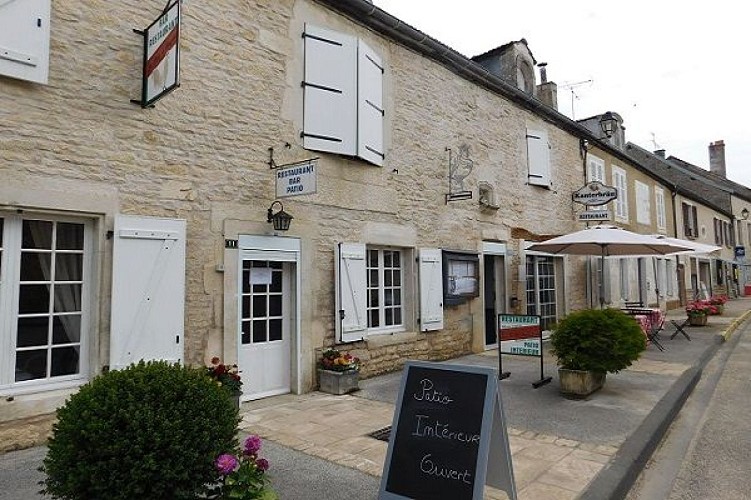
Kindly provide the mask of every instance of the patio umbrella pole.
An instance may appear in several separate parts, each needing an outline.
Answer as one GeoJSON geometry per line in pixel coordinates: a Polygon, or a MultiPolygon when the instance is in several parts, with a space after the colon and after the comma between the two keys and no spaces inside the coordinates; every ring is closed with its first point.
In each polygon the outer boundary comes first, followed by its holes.
{"type": "Polygon", "coordinates": [[[601,258],[599,292],[599,296],[600,308],[604,310],[604,274],[605,252],[605,245],[601,245],[601,258]]]}

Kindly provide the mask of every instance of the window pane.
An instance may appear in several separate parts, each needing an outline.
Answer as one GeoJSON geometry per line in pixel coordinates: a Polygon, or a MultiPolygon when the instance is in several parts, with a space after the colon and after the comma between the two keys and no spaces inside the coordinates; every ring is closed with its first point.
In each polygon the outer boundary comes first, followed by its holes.
{"type": "Polygon", "coordinates": [[[21,262],[20,281],[50,281],[51,277],[51,254],[47,253],[23,252],[21,255],[21,262]]]}
{"type": "Polygon", "coordinates": [[[283,266],[283,263],[281,262],[268,262],[268,266],[273,269],[277,269],[281,270],[283,266]]]}
{"type": "Polygon", "coordinates": [[[400,252],[398,251],[394,251],[393,254],[393,267],[395,268],[399,268],[400,266],[400,252]]]}
{"type": "Polygon", "coordinates": [[[396,288],[393,292],[393,304],[398,306],[402,304],[401,297],[401,290],[396,288]]]}
{"type": "Polygon", "coordinates": [[[368,272],[368,285],[369,287],[373,287],[378,286],[378,271],[377,269],[373,269],[368,272]]]}
{"type": "Polygon", "coordinates": [[[254,284],[252,287],[252,291],[255,293],[266,293],[267,291],[268,285],[263,284],[263,285],[254,284]]]}
{"type": "Polygon", "coordinates": [[[282,320],[280,319],[269,320],[269,341],[277,341],[282,340],[282,320]]]}
{"type": "Polygon", "coordinates": [[[243,319],[251,317],[250,316],[250,300],[251,300],[250,296],[243,296],[242,299],[242,307],[241,316],[243,319]]]}
{"type": "Polygon", "coordinates": [[[49,318],[46,316],[43,317],[23,318],[18,318],[17,347],[47,346],[48,342],[48,324],[49,318]]]}
{"type": "Polygon", "coordinates": [[[253,296],[253,313],[252,315],[254,318],[265,317],[267,316],[267,301],[265,295],[258,296],[253,296]]]}
{"type": "Polygon", "coordinates": [[[380,326],[379,316],[379,312],[376,308],[375,310],[370,310],[369,313],[369,322],[368,327],[374,328],[380,326]]]}
{"type": "Polygon", "coordinates": [[[269,316],[282,316],[282,295],[273,295],[269,297],[269,316]]]}
{"type": "Polygon", "coordinates": [[[384,272],[384,286],[392,286],[393,281],[392,277],[393,275],[393,271],[387,270],[385,271],[384,272]]]}
{"type": "Polygon", "coordinates": [[[397,271],[393,273],[393,285],[396,286],[401,286],[401,273],[398,271],[397,271]]]}
{"type": "Polygon", "coordinates": [[[388,268],[392,267],[392,252],[388,251],[384,251],[384,268],[388,268]]]}
{"type": "Polygon", "coordinates": [[[19,287],[19,314],[42,313],[49,313],[49,301],[50,297],[49,290],[49,285],[25,285],[21,284],[19,287]]]}
{"type": "Polygon", "coordinates": [[[385,308],[385,324],[386,326],[390,326],[394,324],[393,319],[393,309],[389,308],[385,308]]]}
{"type": "Polygon", "coordinates": [[[78,284],[64,284],[62,285],[56,284],[54,288],[54,312],[81,312],[81,293],[82,285],[78,284]]]}
{"type": "Polygon", "coordinates": [[[249,344],[250,342],[250,330],[251,328],[250,321],[243,321],[242,324],[242,328],[241,343],[244,344],[249,344]]]}
{"type": "Polygon", "coordinates": [[[52,361],[51,376],[55,376],[70,375],[78,373],[79,369],[79,346],[70,346],[66,347],[52,349],[52,361]]]}
{"type": "Polygon", "coordinates": [[[376,250],[369,250],[368,253],[368,267],[378,267],[378,251],[376,250]]]}
{"type": "Polygon", "coordinates": [[[19,351],[16,354],[15,382],[42,378],[46,378],[47,366],[47,349],[43,350],[19,351]]]}
{"type": "Polygon", "coordinates": [[[27,249],[51,249],[52,245],[52,233],[53,223],[49,221],[27,220],[23,220],[22,248],[27,249]]]}
{"type": "Polygon", "coordinates": [[[243,261],[242,284],[242,293],[250,293],[250,288],[249,279],[250,281],[249,261],[243,261]],[[247,264],[247,269],[246,267],[247,264]]]}
{"type": "Polygon", "coordinates": [[[379,297],[378,290],[376,289],[372,289],[374,290],[369,290],[369,307],[377,307],[379,303],[378,299],[379,297]]]}
{"type": "Polygon", "coordinates": [[[394,324],[398,325],[402,324],[401,313],[401,308],[397,308],[395,309],[394,310],[394,324]]]}
{"type": "Polygon", "coordinates": [[[272,272],[272,282],[269,289],[270,292],[277,292],[277,293],[282,291],[282,270],[276,271],[276,270],[272,272]]]}
{"type": "Polygon", "coordinates": [[[66,223],[61,222],[57,224],[57,233],[56,248],[64,250],[83,250],[84,232],[84,224],[66,223]]]}
{"type": "Polygon", "coordinates": [[[252,335],[254,343],[266,342],[267,338],[266,332],[267,324],[266,320],[257,320],[253,322],[252,335]]]}
{"type": "Polygon", "coordinates": [[[73,315],[53,316],[53,344],[57,344],[76,343],[80,342],[81,316],[77,314],[73,315]]]}
{"type": "Polygon", "coordinates": [[[55,281],[83,281],[83,254],[63,254],[57,253],[55,260],[55,281]]]}
{"type": "Polygon", "coordinates": [[[385,290],[384,293],[384,304],[385,306],[389,306],[393,305],[393,294],[392,290],[385,290]]]}

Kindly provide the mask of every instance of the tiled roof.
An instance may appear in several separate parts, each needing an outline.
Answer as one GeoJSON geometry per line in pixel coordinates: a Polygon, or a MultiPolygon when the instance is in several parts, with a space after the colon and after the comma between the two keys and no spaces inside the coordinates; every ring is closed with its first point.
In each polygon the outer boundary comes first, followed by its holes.
{"type": "Polygon", "coordinates": [[[697,166],[684,161],[674,156],[668,156],[667,161],[687,170],[691,172],[695,175],[703,176],[712,182],[719,184],[724,188],[733,192],[734,195],[751,202],[751,189],[743,185],[697,166]]]}

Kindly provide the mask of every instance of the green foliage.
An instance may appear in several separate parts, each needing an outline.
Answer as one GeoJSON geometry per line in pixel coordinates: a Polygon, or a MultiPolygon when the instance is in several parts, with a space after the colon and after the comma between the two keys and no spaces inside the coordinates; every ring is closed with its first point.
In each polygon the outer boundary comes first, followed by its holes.
{"type": "Polygon", "coordinates": [[[559,366],[566,369],[616,373],[625,368],[639,358],[640,354],[646,347],[646,338],[640,327],[634,319],[621,311],[614,309],[586,309],[569,314],[558,324],[551,336],[552,352],[558,359],[559,366]]]}
{"type": "Polygon", "coordinates": [[[57,419],[42,470],[47,476],[42,483],[47,494],[60,499],[194,499],[208,492],[208,485],[217,479],[213,461],[218,454],[237,445],[238,412],[228,394],[206,375],[205,370],[158,362],[142,362],[122,370],[103,374],[81,388],[57,413],[57,419]]]}

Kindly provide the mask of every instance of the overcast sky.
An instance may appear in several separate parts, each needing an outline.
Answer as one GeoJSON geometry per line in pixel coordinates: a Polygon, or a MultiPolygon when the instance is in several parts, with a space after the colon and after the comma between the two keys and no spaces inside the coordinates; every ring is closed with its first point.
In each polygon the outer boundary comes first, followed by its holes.
{"type": "Polygon", "coordinates": [[[740,0],[716,0],[712,2],[690,2],[670,0],[633,0],[629,2],[604,2],[597,0],[514,2],[490,0],[375,0],[376,5],[468,57],[476,55],[508,42],[525,38],[537,62],[547,62],[548,79],[557,83],[559,112],[578,119],[610,111],[618,112],[623,117],[627,140],[650,150],[665,149],[667,153],[708,170],[708,144],[719,139],[725,140],[728,178],[751,187],[751,42],[751,5],[740,0]]]}

